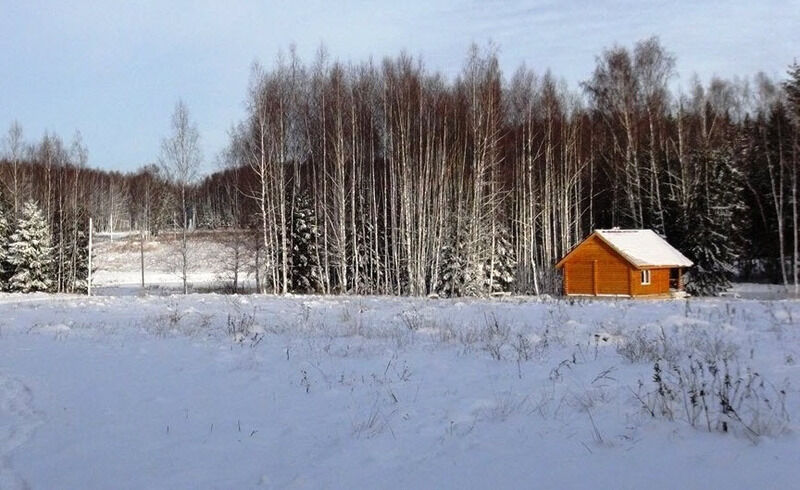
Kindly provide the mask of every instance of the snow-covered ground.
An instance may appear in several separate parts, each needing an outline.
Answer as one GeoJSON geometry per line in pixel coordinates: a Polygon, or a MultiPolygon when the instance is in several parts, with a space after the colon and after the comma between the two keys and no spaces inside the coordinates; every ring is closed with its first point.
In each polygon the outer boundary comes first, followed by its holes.
{"type": "MultiPolygon", "coordinates": [[[[0,294],[0,489],[46,488],[793,488],[800,477],[800,392],[800,302],[777,291],[756,285],[740,285],[726,298],[677,300],[574,300],[513,297],[489,300],[445,300],[375,297],[171,295],[168,288],[179,283],[169,268],[170,244],[149,243],[147,282],[162,294],[138,290],[138,244],[117,240],[98,244],[98,297],[0,294]]],[[[216,266],[225,250],[208,245],[192,271],[197,282],[216,281],[224,271],[216,266]]]]}
{"type": "Polygon", "coordinates": [[[800,474],[800,455],[796,421],[800,415],[799,302],[731,299],[675,301],[565,301],[553,299],[439,300],[362,297],[347,298],[228,296],[221,295],[76,297],[39,295],[0,295],[0,488],[519,488],[729,488],[794,487],[800,474]],[[664,372],[665,386],[678,390],[666,416],[654,377],[655,358],[680,368],[699,360],[728,364],[733,383],[758,372],[752,392],[766,399],[739,399],[735,414],[722,415],[717,404],[709,407],[712,431],[703,412],[691,426],[676,373],[664,372]]]}
{"type": "MultiPolygon", "coordinates": [[[[141,251],[138,236],[115,233],[112,241],[108,235],[99,235],[94,254],[94,265],[95,273],[93,281],[99,292],[116,295],[139,291],[141,287],[141,251]]],[[[203,232],[190,237],[191,243],[188,256],[188,281],[195,288],[218,288],[228,282],[232,274],[228,265],[231,252],[221,239],[223,235],[210,232],[203,232]]],[[[179,253],[180,243],[177,238],[168,234],[162,234],[159,238],[146,240],[144,248],[145,272],[145,287],[152,289],[178,289],[181,283],[181,258],[179,253]]],[[[243,282],[248,283],[249,258],[243,257],[241,272],[243,282]]]]}

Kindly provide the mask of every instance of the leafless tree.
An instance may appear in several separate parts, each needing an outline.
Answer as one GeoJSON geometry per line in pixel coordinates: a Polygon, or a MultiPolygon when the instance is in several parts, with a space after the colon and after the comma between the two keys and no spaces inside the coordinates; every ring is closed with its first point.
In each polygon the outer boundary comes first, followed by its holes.
{"type": "Polygon", "coordinates": [[[18,121],[13,121],[5,138],[6,156],[12,167],[12,177],[8,185],[13,201],[13,216],[14,220],[18,216],[21,190],[21,178],[19,169],[21,161],[23,157],[24,149],[23,130],[18,121]]]}
{"type": "Polygon", "coordinates": [[[190,203],[187,195],[197,176],[202,157],[199,145],[199,134],[195,124],[190,120],[188,108],[182,100],[176,104],[171,121],[171,134],[162,141],[161,154],[159,161],[167,179],[176,187],[179,195],[180,231],[180,273],[182,281],[184,294],[188,294],[188,277],[189,259],[188,236],[195,223],[189,223],[190,203]]]}

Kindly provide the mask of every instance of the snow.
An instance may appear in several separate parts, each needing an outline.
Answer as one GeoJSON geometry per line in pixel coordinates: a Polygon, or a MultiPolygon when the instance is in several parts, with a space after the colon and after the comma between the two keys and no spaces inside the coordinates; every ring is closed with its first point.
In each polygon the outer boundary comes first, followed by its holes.
{"type": "Polygon", "coordinates": [[[800,377],[800,302],[793,300],[706,299],[674,300],[570,300],[512,297],[489,300],[295,296],[153,295],[87,297],[39,294],[0,294],[0,488],[587,488],[792,488],[800,475],[797,429],[800,377]],[[758,372],[768,384],[785,390],[788,422],[753,438],[741,429],[724,433],[693,426],[681,418],[651,417],[633,395],[640,385],[653,392],[653,361],[624,352],[639,338],[644,349],[662,335],[668,356],[689,352],[720,356],[758,372]]]}
{"type": "Polygon", "coordinates": [[[607,230],[595,230],[596,234],[635,266],[640,267],[662,266],[685,267],[691,267],[693,263],[652,230],[642,229],[609,229],[607,230]]]}
{"type": "MultiPolygon", "coordinates": [[[[95,250],[93,286],[101,289],[110,288],[109,293],[118,294],[124,290],[131,292],[138,291],[141,285],[141,269],[140,244],[136,234],[117,238],[112,242],[104,236],[97,242],[95,250]]],[[[214,233],[205,232],[190,237],[191,244],[188,259],[188,282],[193,286],[200,288],[213,288],[220,287],[230,280],[230,272],[226,265],[226,256],[229,252],[219,241],[214,233]]],[[[149,288],[162,288],[181,289],[179,242],[174,236],[168,235],[146,241],[144,249],[145,269],[145,285],[149,288]]],[[[250,268],[248,258],[243,258],[240,281],[244,285],[251,285],[254,279],[246,274],[250,268]]],[[[114,232],[115,237],[121,233],[114,232]]]]}
{"type": "MultiPolygon", "coordinates": [[[[139,244],[134,238],[97,243],[95,295],[0,294],[0,489],[33,488],[583,488],[727,488],[794,487],[800,472],[797,431],[800,414],[800,303],[781,286],[738,284],[727,297],[680,300],[577,299],[510,297],[488,299],[172,294],[180,283],[174,261],[176,242],[166,239],[146,243],[146,289],[140,289],[139,244]],[[655,357],[670,388],[676,388],[677,373],[707,361],[735,368],[735,380],[756,376],[756,395],[737,404],[747,428],[712,404],[712,418],[729,423],[729,431],[709,430],[702,416],[693,426],[679,397],[671,402],[672,418],[656,409],[655,357]]],[[[227,249],[212,235],[194,236],[189,278],[196,288],[214,288],[230,279],[223,262],[227,249]]]]}
{"type": "Polygon", "coordinates": [[[795,297],[793,285],[785,286],[781,284],[747,283],[735,283],[731,289],[723,295],[727,297],[754,299],[774,300],[779,299],[785,299],[795,297]]]}

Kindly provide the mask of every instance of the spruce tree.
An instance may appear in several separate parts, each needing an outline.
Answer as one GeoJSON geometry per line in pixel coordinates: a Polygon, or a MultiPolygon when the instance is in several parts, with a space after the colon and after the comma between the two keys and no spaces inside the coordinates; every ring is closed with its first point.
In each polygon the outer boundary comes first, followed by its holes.
{"type": "Polygon", "coordinates": [[[495,225],[496,230],[494,248],[494,263],[490,259],[485,265],[485,280],[486,290],[491,294],[505,292],[510,292],[513,287],[516,263],[514,256],[514,251],[509,238],[509,231],[502,221],[495,225]]]}
{"type": "Polygon", "coordinates": [[[320,285],[320,272],[317,259],[316,248],[319,235],[314,209],[308,196],[304,193],[298,195],[295,199],[295,208],[292,216],[291,231],[291,288],[294,292],[307,293],[318,292],[320,285]]]}
{"type": "Polygon", "coordinates": [[[0,203],[0,291],[7,290],[10,276],[11,267],[7,260],[8,258],[8,249],[11,229],[11,225],[9,222],[7,209],[0,203]]]}
{"type": "Polygon", "coordinates": [[[42,213],[34,202],[30,201],[24,204],[22,211],[14,232],[11,236],[8,251],[8,262],[12,267],[12,274],[9,282],[10,290],[24,292],[47,291],[51,289],[53,284],[51,274],[52,254],[50,231],[42,213]]]}
{"type": "Polygon", "coordinates": [[[492,239],[492,234],[488,234],[476,242],[470,243],[466,225],[458,227],[454,219],[451,224],[450,237],[442,248],[437,285],[434,285],[434,292],[443,297],[478,296],[511,291],[513,287],[516,263],[508,229],[500,219],[494,226],[494,243],[492,239]],[[478,260],[467,260],[471,252],[478,260]]]}
{"type": "Polygon", "coordinates": [[[689,258],[696,264],[690,271],[686,289],[693,295],[716,295],[730,287],[730,281],[735,271],[735,265],[741,245],[741,232],[743,225],[743,211],[744,207],[742,195],[743,186],[741,174],[734,163],[733,150],[729,147],[722,149],[708,150],[700,152],[695,156],[697,175],[688,212],[685,249],[689,258]]]}
{"type": "Polygon", "coordinates": [[[796,62],[790,66],[788,73],[788,78],[783,84],[787,99],[790,116],[790,118],[794,124],[796,130],[800,131],[800,65],[796,62]]]}
{"type": "Polygon", "coordinates": [[[441,252],[442,257],[439,267],[438,281],[434,289],[439,296],[446,297],[456,297],[466,295],[468,290],[466,264],[466,247],[467,243],[466,228],[463,226],[459,227],[455,217],[451,220],[449,237],[441,252]]]}
{"type": "Polygon", "coordinates": [[[71,278],[71,282],[68,286],[68,292],[85,292],[88,287],[88,266],[89,262],[88,237],[88,221],[80,222],[76,231],[77,241],[70,248],[70,255],[73,259],[74,263],[74,269],[71,278]]]}
{"type": "Polygon", "coordinates": [[[435,288],[437,295],[444,297],[455,297],[461,294],[463,287],[463,262],[459,245],[455,239],[450,243],[442,247],[442,258],[438,283],[435,288]]]}

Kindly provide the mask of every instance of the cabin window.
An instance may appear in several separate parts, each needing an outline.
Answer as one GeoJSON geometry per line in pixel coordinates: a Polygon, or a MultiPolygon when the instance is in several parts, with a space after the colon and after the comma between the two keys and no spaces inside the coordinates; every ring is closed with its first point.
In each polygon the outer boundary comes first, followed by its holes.
{"type": "Polygon", "coordinates": [[[649,285],[651,282],[651,271],[649,270],[642,270],[641,273],[641,284],[644,285],[649,285]]]}

